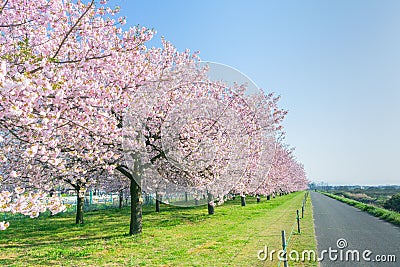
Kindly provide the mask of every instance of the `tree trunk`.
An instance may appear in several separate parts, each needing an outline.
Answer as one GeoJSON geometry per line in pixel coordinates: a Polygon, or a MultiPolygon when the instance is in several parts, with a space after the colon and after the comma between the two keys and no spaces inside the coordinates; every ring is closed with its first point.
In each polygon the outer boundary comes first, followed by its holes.
{"type": "Polygon", "coordinates": [[[241,196],[241,206],[246,206],[246,201],[245,196],[241,196]]]}
{"type": "Polygon", "coordinates": [[[156,212],[160,212],[160,204],[159,197],[160,197],[157,191],[156,192],[156,212]]]}
{"type": "Polygon", "coordinates": [[[185,201],[187,204],[188,200],[188,194],[189,193],[185,192],[185,201]]]}
{"type": "Polygon", "coordinates": [[[137,182],[132,177],[130,180],[130,185],[131,205],[131,209],[130,228],[129,235],[141,234],[142,230],[142,206],[141,193],[141,189],[137,182]]]}
{"type": "Polygon", "coordinates": [[[267,200],[270,200],[270,195],[267,195],[267,200]]]}
{"type": "Polygon", "coordinates": [[[122,209],[123,201],[123,190],[120,190],[119,193],[119,209],[122,209]]]}
{"type": "Polygon", "coordinates": [[[208,206],[208,213],[209,215],[213,215],[214,213],[213,197],[211,193],[208,192],[207,194],[208,206]]]}
{"type": "MultiPolygon", "coordinates": [[[[134,175],[124,166],[119,166],[115,168],[128,178],[130,179],[130,194],[131,200],[130,217],[130,226],[129,235],[140,234],[142,231],[142,203],[140,183],[138,184],[135,179],[134,175]]],[[[137,163],[134,167],[137,172],[139,168],[137,163]]],[[[140,177],[136,178],[140,181],[140,177]]]]}
{"type": "MultiPolygon", "coordinates": [[[[53,189],[51,190],[49,196],[50,194],[50,198],[53,197],[54,194],[54,190],[53,189]]],[[[54,216],[53,213],[50,212],[50,217],[53,217],[54,216]]]]}
{"type": "Polygon", "coordinates": [[[256,199],[257,199],[257,203],[261,202],[260,201],[260,195],[257,194],[256,199]]]}
{"type": "Polygon", "coordinates": [[[84,206],[85,190],[82,189],[78,187],[79,188],[76,188],[77,195],[76,220],[76,224],[83,224],[84,222],[84,216],[83,218],[84,212],[84,206]]]}

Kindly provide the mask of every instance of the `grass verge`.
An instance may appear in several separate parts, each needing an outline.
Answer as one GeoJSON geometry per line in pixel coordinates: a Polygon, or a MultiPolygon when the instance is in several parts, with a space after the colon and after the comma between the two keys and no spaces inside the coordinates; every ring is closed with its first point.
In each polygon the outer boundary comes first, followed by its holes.
{"type": "MultiPolygon", "coordinates": [[[[298,192],[269,200],[262,199],[261,203],[256,203],[255,198],[247,197],[247,206],[241,208],[239,199],[227,202],[222,206],[216,208],[216,215],[207,216],[206,207],[182,208],[163,206],[160,213],[153,212],[154,207],[146,207],[143,212],[143,233],[139,236],[128,236],[129,209],[112,209],[85,213],[85,225],[75,225],[73,214],[63,214],[48,218],[12,220],[9,230],[0,231],[0,266],[277,266],[278,262],[275,255],[274,261],[260,261],[256,253],[267,245],[270,249],[281,250],[281,229],[289,232],[295,220],[295,210],[300,208],[305,192],[298,192]]],[[[307,202],[304,220],[302,219],[302,234],[292,234],[288,249],[316,249],[312,218],[311,201],[307,202]]],[[[293,266],[317,266],[315,262],[295,263],[293,266]]]]}
{"type": "MultiPolygon", "coordinates": [[[[312,251],[317,252],[316,247],[316,239],[314,225],[313,212],[311,198],[309,194],[307,200],[305,204],[304,217],[300,221],[300,235],[297,231],[297,223],[295,224],[294,231],[288,243],[287,252],[289,259],[288,265],[291,266],[302,267],[307,266],[318,266],[318,263],[311,256],[311,260],[307,259],[309,257],[304,253],[304,260],[302,260],[302,253],[305,251],[312,251]],[[296,261],[290,260],[291,257],[296,258],[298,254],[299,260],[296,261]]],[[[299,211],[301,217],[301,206],[299,206],[299,211]]],[[[283,264],[280,265],[283,266],[283,264]]]]}
{"type": "Polygon", "coordinates": [[[325,192],[320,192],[332,198],[340,201],[347,204],[355,207],[363,211],[365,211],[372,215],[394,224],[400,226],[400,213],[388,210],[382,208],[367,204],[354,200],[344,197],[325,192]]]}

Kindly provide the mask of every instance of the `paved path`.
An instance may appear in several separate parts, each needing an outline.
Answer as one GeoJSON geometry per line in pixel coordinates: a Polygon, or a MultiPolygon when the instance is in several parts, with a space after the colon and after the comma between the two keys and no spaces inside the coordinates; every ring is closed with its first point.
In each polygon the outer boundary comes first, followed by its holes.
{"type": "MultiPolygon", "coordinates": [[[[329,252],[325,253],[324,260],[321,261],[320,266],[323,267],[338,266],[342,267],[353,266],[367,267],[371,266],[390,267],[400,267],[400,228],[370,215],[365,212],[316,192],[311,192],[318,250],[318,256],[324,250],[338,250],[331,253],[333,259],[337,255],[338,259],[335,261],[329,259],[329,252]],[[379,255],[395,255],[397,261],[390,263],[377,262],[379,255]],[[359,250],[360,261],[345,261],[347,258],[351,260],[353,255],[350,252],[355,250],[359,250]],[[338,239],[345,239],[348,247],[340,249],[342,245],[337,244],[338,239]],[[365,258],[370,258],[371,262],[363,260],[363,252],[366,250],[371,250],[370,256],[366,251],[365,258]],[[341,254],[343,255],[341,261],[340,258],[341,254]]],[[[354,251],[354,257],[356,258],[357,253],[354,251]]]]}

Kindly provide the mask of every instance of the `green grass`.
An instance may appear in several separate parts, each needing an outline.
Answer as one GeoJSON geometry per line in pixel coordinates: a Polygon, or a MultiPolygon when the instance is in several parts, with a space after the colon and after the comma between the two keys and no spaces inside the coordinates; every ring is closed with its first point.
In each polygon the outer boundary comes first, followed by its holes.
{"type": "Polygon", "coordinates": [[[400,226],[400,213],[394,211],[386,210],[386,209],[367,204],[351,199],[345,197],[339,196],[325,192],[321,192],[324,194],[330,197],[355,207],[363,211],[365,211],[372,215],[380,218],[384,220],[400,226]]]}
{"type": "MultiPolygon", "coordinates": [[[[297,232],[297,224],[295,225],[293,234],[289,241],[287,249],[288,253],[294,250],[301,254],[305,250],[312,250],[316,252],[316,240],[314,228],[314,222],[313,215],[312,204],[310,196],[308,196],[307,201],[305,206],[304,217],[300,220],[301,232],[299,235],[297,232]]],[[[295,262],[289,261],[289,266],[318,266],[317,262],[295,262]]],[[[301,215],[301,205],[298,207],[301,215]]]]}
{"type": "MultiPolygon", "coordinates": [[[[125,208],[121,210],[114,209],[86,212],[84,225],[75,225],[73,214],[63,214],[48,218],[10,220],[11,225],[8,230],[0,232],[0,266],[277,266],[277,261],[261,261],[257,259],[257,251],[267,246],[278,251],[281,247],[281,229],[289,233],[295,220],[295,211],[300,208],[305,192],[298,192],[266,201],[264,197],[261,203],[256,203],[255,199],[248,197],[246,207],[240,207],[240,198],[226,203],[222,206],[216,208],[216,214],[208,217],[206,207],[180,208],[161,205],[161,213],[153,212],[154,207],[145,207],[143,214],[143,233],[139,236],[128,236],[129,210],[125,208]]],[[[302,233],[292,235],[288,249],[316,249],[312,218],[311,201],[308,201],[304,219],[302,219],[302,233]]],[[[296,263],[295,266],[317,266],[317,263],[296,263]]]]}

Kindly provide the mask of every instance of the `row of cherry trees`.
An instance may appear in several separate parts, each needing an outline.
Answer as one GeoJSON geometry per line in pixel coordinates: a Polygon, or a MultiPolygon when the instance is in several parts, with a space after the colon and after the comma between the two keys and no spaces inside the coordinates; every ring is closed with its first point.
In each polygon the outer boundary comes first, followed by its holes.
{"type": "MultiPolygon", "coordinates": [[[[207,66],[201,64],[197,54],[189,51],[179,52],[169,42],[162,40],[162,48],[148,48],[145,43],[153,37],[154,31],[143,27],[134,27],[123,31],[124,18],[114,18],[119,8],[111,9],[104,3],[56,0],[52,1],[4,0],[0,2],[0,57],[1,61],[0,86],[0,185],[3,191],[0,196],[0,211],[24,213],[34,217],[49,208],[53,214],[66,209],[57,197],[46,199],[43,192],[50,192],[56,188],[72,187],[77,193],[77,208],[76,223],[83,223],[83,201],[87,189],[121,190],[129,186],[131,199],[130,234],[141,233],[141,220],[142,190],[149,192],[177,192],[189,189],[194,195],[209,194],[209,205],[213,205],[215,197],[221,197],[228,192],[243,194],[270,194],[274,192],[290,192],[306,188],[307,182],[303,166],[296,161],[291,150],[275,137],[281,132],[281,123],[287,112],[277,107],[279,98],[260,92],[249,96],[244,85],[228,85],[222,81],[214,81],[209,78],[207,66]],[[21,188],[33,193],[23,193],[21,188]]],[[[5,229],[9,224],[1,222],[0,229],[5,229]]]]}

